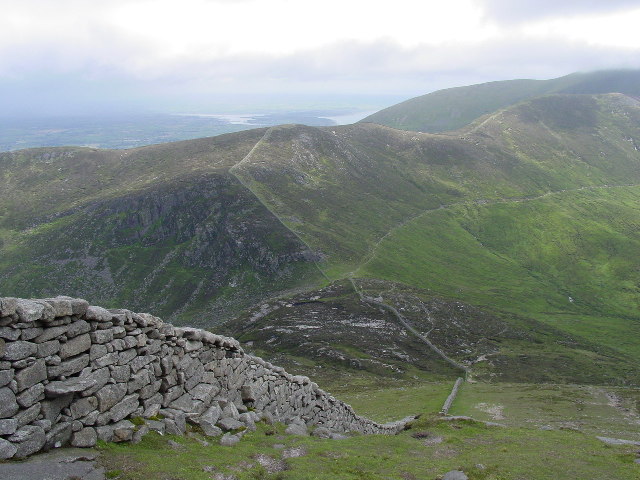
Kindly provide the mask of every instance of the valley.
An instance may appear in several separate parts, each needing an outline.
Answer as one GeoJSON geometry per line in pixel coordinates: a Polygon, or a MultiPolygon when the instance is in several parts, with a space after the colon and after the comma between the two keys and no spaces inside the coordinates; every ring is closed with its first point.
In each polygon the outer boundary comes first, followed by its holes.
{"type": "Polygon", "coordinates": [[[172,438],[181,454],[175,466],[161,459],[167,440],[153,435],[137,446],[98,445],[105,465],[115,478],[146,478],[181,467],[191,472],[187,478],[212,478],[201,469],[208,465],[235,478],[337,478],[427,478],[461,467],[472,479],[558,478],[557,473],[571,468],[574,479],[634,478],[638,471],[636,445],[606,445],[598,436],[639,441],[640,355],[640,109],[634,71],[607,75],[571,76],[546,82],[518,81],[452,89],[405,102],[355,124],[335,126],[278,125],[199,139],[120,150],[73,147],[39,148],[0,153],[0,291],[3,296],[44,297],[62,294],[86,298],[92,304],[148,311],[178,325],[198,327],[236,338],[245,349],[294,374],[307,376],[363,414],[381,422],[419,413],[411,429],[391,438],[356,436],[338,441],[285,437],[280,426],[261,425],[232,452],[212,461],[197,428],[187,438],[172,438]],[[253,460],[264,450],[277,457],[280,443],[306,454],[284,459],[288,470],[269,472],[253,460]],[[457,377],[466,377],[447,417],[438,414],[457,377]],[[446,116],[437,107],[466,105],[466,111],[446,116]]]}
{"type": "Polygon", "coordinates": [[[276,104],[260,105],[257,109],[260,113],[241,111],[230,105],[213,106],[209,108],[198,106],[194,112],[162,113],[151,111],[147,113],[112,113],[108,112],[80,113],[62,116],[54,114],[42,118],[28,116],[8,117],[0,115],[0,152],[31,148],[74,145],[101,149],[121,149],[134,148],[154,144],[201,138],[268,126],[290,123],[300,123],[317,126],[352,123],[375,111],[376,107],[395,102],[389,98],[361,99],[364,105],[333,102],[317,102],[306,106],[300,99],[288,99],[295,104],[284,108],[276,104]],[[364,106],[367,111],[360,112],[364,106]]]}
{"type": "MultiPolygon", "coordinates": [[[[431,329],[435,345],[457,362],[494,355],[485,375],[500,375],[503,380],[570,381],[636,385],[638,310],[637,228],[640,218],[637,200],[640,172],[634,138],[640,138],[637,102],[621,94],[543,97],[499,111],[451,135],[417,134],[370,124],[320,128],[289,124],[205,139],[120,151],[80,149],[30,150],[1,154],[4,163],[1,282],[5,294],[37,296],[54,295],[59,289],[109,306],[124,303],[159,313],[171,321],[212,328],[223,323],[229,335],[244,335],[243,310],[277,297],[314,298],[316,289],[338,288],[344,297],[346,279],[371,298],[379,298],[394,308],[408,308],[407,319],[423,334],[431,329]],[[459,331],[460,312],[450,315],[456,321],[429,327],[431,302],[474,309],[475,320],[459,331]],[[55,282],[62,270],[78,269],[64,286],[55,282]],[[497,332],[478,316],[500,319],[497,332]],[[599,335],[604,320],[608,335],[599,335]],[[595,361],[598,371],[584,366],[595,361]],[[541,362],[535,370],[527,362],[541,362]],[[471,347],[489,343],[485,350],[471,347]]],[[[374,316],[371,305],[355,305],[356,297],[340,310],[374,316]]],[[[282,321],[282,308],[268,322],[282,321]]],[[[294,321],[303,323],[306,315],[301,309],[294,321]]]]}

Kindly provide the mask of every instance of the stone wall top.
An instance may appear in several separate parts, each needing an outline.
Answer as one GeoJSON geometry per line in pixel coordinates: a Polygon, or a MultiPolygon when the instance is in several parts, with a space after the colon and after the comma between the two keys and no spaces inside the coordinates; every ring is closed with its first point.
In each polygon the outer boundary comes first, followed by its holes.
{"type": "Polygon", "coordinates": [[[172,336],[180,337],[213,345],[238,352],[242,352],[239,342],[232,338],[214,334],[201,329],[186,327],[175,327],[148,313],[138,313],[125,309],[107,309],[97,306],[91,306],[86,300],[63,296],[58,296],[53,298],[37,299],[27,299],[8,297],[0,297],[0,326],[13,326],[17,328],[29,326],[35,321],[43,326],[49,326],[58,319],[68,317],[72,321],[86,320],[100,322],[111,322],[124,323],[125,319],[130,319],[141,327],[153,327],[168,326],[172,331],[172,336]]]}
{"type": "Polygon", "coordinates": [[[199,329],[175,327],[150,314],[91,306],[84,300],[61,296],[47,299],[0,298],[0,459],[21,458],[35,452],[69,444],[81,447],[94,446],[97,440],[114,441],[136,440],[150,430],[184,434],[186,422],[198,424],[208,436],[225,433],[225,441],[233,443],[229,436],[239,439],[241,432],[255,428],[255,422],[263,418],[291,423],[291,430],[300,433],[311,427],[326,435],[350,431],[391,434],[401,431],[410,419],[381,425],[357,415],[350,406],[336,399],[305,376],[292,375],[262,359],[245,353],[237,340],[199,329]],[[146,419],[144,428],[138,429],[129,419],[135,417],[146,419]]]}

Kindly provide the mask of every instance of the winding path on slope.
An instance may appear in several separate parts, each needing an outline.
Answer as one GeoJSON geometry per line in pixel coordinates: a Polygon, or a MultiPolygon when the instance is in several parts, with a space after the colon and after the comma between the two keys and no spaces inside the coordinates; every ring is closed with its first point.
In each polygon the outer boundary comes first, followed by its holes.
{"type": "Polygon", "coordinates": [[[468,205],[473,205],[482,207],[500,204],[519,203],[524,203],[543,199],[555,195],[560,195],[566,193],[573,193],[581,191],[600,190],[635,187],[639,187],[640,184],[621,184],[619,185],[605,185],[585,186],[572,189],[564,189],[547,192],[538,196],[526,197],[504,198],[492,200],[477,199],[472,201],[452,203],[433,208],[423,210],[423,211],[404,220],[393,227],[370,247],[369,251],[364,255],[362,260],[357,269],[347,274],[347,276],[356,276],[359,270],[375,258],[379,246],[391,235],[413,221],[423,217],[426,215],[437,211],[446,210],[456,207],[468,205]]]}
{"type": "MultiPolygon", "coordinates": [[[[546,192],[540,195],[519,197],[503,198],[488,200],[480,198],[475,200],[445,204],[432,208],[426,209],[417,214],[410,216],[391,228],[370,247],[355,270],[347,273],[342,277],[334,278],[329,278],[320,265],[314,261],[316,266],[326,280],[331,281],[346,279],[356,276],[360,269],[368,263],[375,257],[378,247],[392,234],[411,222],[431,213],[442,210],[447,210],[455,207],[467,205],[486,206],[501,204],[531,202],[551,196],[582,191],[635,187],[640,186],[639,182],[629,184],[607,185],[594,185],[546,192]]],[[[284,227],[295,235],[297,239],[311,251],[313,251],[309,245],[298,232],[285,223],[277,212],[263,201],[258,194],[242,176],[241,171],[243,165],[248,163],[260,146],[270,138],[275,127],[269,127],[248,153],[228,170],[245,188],[249,190],[266,209],[275,216],[284,227]]]]}
{"type": "Polygon", "coordinates": [[[450,408],[455,400],[460,386],[471,378],[471,368],[461,364],[450,357],[443,351],[429,340],[426,336],[422,334],[412,326],[410,322],[393,306],[377,300],[373,298],[365,296],[357,286],[352,276],[347,278],[352,285],[354,290],[358,295],[361,302],[380,307],[387,310],[393,314],[405,328],[419,339],[451,366],[464,372],[464,377],[457,378],[449,395],[442,406],[441,414],[447,415],[450,408]]]}
{"type": "MultiPolygon", "coordinates": [[[[391,235],[411,222],[431,213],[442,210],[446,210],[465,205],[488,206],[500,204],[532,202],[552,196],[583,191],[636,187],[640,186],[640,184],[632,184],[582,186],[577,188],[545,192],[541,195],[509,198],[503,198],[492,200],[478,199],[470,201],[440,205],[439,207],[426,209],[415,215],[410,216],[391,228],[370,247],[355,270],[347,273],[344,277],[330,279],[318,263],[314,261],[315,266],[325,279],[330,282],[337,280],[348,279],[361,302],[380,307],[392,313],[405,328],[419,339],[451,366],[464,372],[464,379],[468,381],[471,377],[471,369],[451,358],[424,335],[417,330],[395,307],[386,303],[364,295],[358,288],[354,280],[360,270],[375,258],[379,246],[391,235]]],[[[260,197],[242,177],[239,172],[244,164],[248,162],[262,143],[269,139],[274,127],[270,127],[245,157],[229,169],[230,173],[235,176],[244,187],[251,191],[261,204],[279,220],[282,225],[290,231],[312,252],[311,248],[301,235],[286,224],[274,210],[263,201],[260,197]]]]}
{"type": "MultiPolygon", "coordinates": [[[[632,187],[638,187],[640,184],[623,184],[617,185],[585,186],[573,189],[564,189],[545,193],[539,196],[499,199],[489,201],[481,199],[469,202],[461,202],[449,204],[425,210],[404,220],[392,228],[373,245],[356,270],[348,273],[346,277],[350,282],[362,302],[376,305],[391,312],[406,329],[412,333],[449,364],[464,372],[464,380],[469,380],[471,376],[471,368],[461,364],[451,358],[425,336],[415,329],[405,317],[393,306],[378,300],[364,296],[355,283],[354,279],[361,268],[375,258],[379,246],[391,235],[411,222],[433,212],[448,209],[459,206],[468,205],[486,206],[511,203],[521,203],[539,200],[550,196],[589,190],[596,190],[632,187]]],[[[456,386],[451,394],[455,396],[456,386]]]]}
{"type": "Polygon", "coordinates": [[[378,306],[391,312],[400,322],[403,326],[431,348],[435,352],[448,363],[455,368],[462,370],[465,374],[465,376],[469,374],[470,370],[469,368],[452,359],[448,356],[439,348],[412,326],[410,322],[393,306],[364,295],[358,287],[352,277],[347,277],[362,302],[378,306]]]}

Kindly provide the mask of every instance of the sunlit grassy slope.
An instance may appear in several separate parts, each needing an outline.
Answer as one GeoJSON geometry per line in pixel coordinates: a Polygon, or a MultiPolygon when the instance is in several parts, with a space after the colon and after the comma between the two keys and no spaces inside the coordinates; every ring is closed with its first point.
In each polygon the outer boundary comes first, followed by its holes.
{"type": "Polygon", "coordinates": [[[562,193],[528,201],[487,205],[470,204],[427,213],[397,229],[380,243],[373,257],[357,273],[394,280],[428,289],[438,294],[465,299],[470,302],[532,316],[632,354],[638,354],[638,343],[632,339],[640,332],[638,309],[640,276],[639,261],[640,190],[637,186],[562,193]],[[594,328],[596,317],[601,325],[594,328]]]}
{"type": "MultiPolygon", "coordinates": [[[[410,285],[435,294],[486,308],[529,317],[575,336],[579,342],[606,346],[613,357],[624,358],[629,369],[640,352],[638,302],[640,235],[639,184],[640,180],[640,111],[635,100],[621,94],[604,95],[557,95],[541,97],[495,113],[450,136],[403,132],[368,124],[320,130],[291,125],[272,129],[245,160],[231,169],[282,221],[314,249],[323,252],[322,270],[332,279],[348,276],[384,279],[410,285]]],[[[552,370],[563,366],[563,352],[552,353],[552,370]]],[[[589,357],[581,347],[568,363],[589,357]]],[[[514,358],[518,356],[518,344],[504,348],[514,358]]],[[[564,341],[555,336],[549,345],[562,345],[564,341]]],[[[602,373],[599,378],[619,376],[612,371],[602,373]]],[[[545,359],[540,346],[538,359],[545,359]]]]}

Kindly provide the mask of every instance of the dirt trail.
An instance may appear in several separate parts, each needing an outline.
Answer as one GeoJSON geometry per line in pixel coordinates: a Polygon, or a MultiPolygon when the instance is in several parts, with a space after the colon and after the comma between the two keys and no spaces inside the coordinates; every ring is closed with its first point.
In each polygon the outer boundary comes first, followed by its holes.
{"type": "MultiPolygon", "coordinates": [[[[286,225],[279,215],[268,205],[263,201],[257,193],[251,188],[250,184],[243,179],[239,172],[243,164],[247,163],[261,144],[269,139],[273,131],[274,127],[270,127],[265,133],[256,143],[245,157],[235,164],[229,169],[229,173],[235,177],[247,190],[251,192],[260,203],[289,231],[311,252],[314,251],[304,239],[294,230],[290,226],[286,225]]],[[[314,265],[322,276],[328,281],[331,281],[323,270],[315,260],[314,265]]]]}
{"type": "Polygon", "coordinates": [[[621,397],[614,393],[603,389],[599,389],[604,396],[607,400],[607,405],[614,408],[627,420],[631,423],[635,424],[640,425],[640,414],[633,407],[629,407],[625,406],[625,402],[621,397]]]}
{"type": "Polygon", "coordinates": [[[409,217],[393,227],[384,235],[378,239],[364,256],[362,261],[358,267],[353,271],[348,274],[353,276],[376,256],[377,250],[384,240],[396,231],[409,223],[426,215],[437,211],[450,209],[456,207],[466,205],[491,206],[491,205],[513,203],[523,203],[533,201],[540,200],[553,195],[560,195],[565,193],[569,193],[592,190],[601,190],[630,187],[638,187],[640,184],[622,184],[618,185],[585,186],[572,189],[563,189],[542,194],[537,196],[529,197],[521,197],[491,200],[477,199],[472,201],[452,203],[438,206],[440,207],[426,209],[419,213],[409,217]]]}
{"type": "Polygon", "coordinates": [[[364,295],[357,286],[353,278],[349,277],[348,278],[359,297],[362,302],[380,307],[392,313],[400,322],[404,327],[412,333],[448,363],[455,368],[463,371],[466,377],[469,373],[469,368],[452,359],[448,356],[439,348],[435,345],[427,338],[414,328],[406,318],[394,307],[385,303],[364,295]]]}

